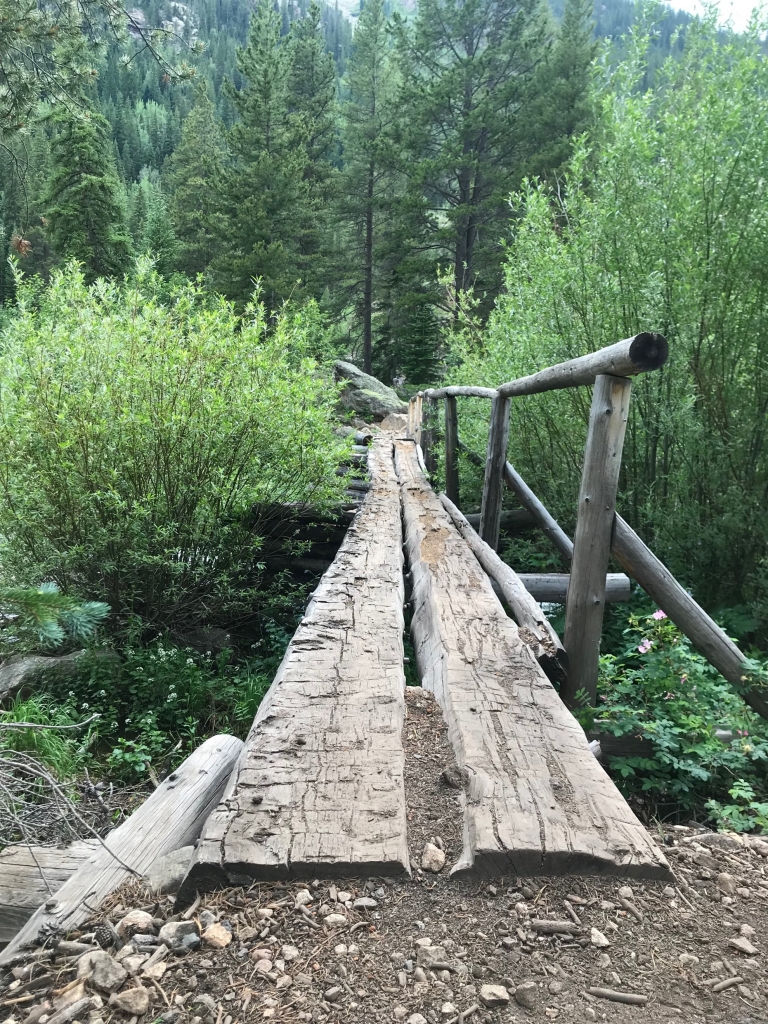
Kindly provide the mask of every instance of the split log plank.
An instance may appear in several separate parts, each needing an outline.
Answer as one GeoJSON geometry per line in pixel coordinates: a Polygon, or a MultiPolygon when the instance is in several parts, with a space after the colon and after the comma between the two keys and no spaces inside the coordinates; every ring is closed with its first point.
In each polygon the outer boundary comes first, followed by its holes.
{"type": "Polygon", "coordinates": [[[104,899],[128,878],[143,875],[159,857],[196,841],[209,814],[219,801],[243,746],[242,741],[232,736],[220,735],[208,739],[168,776],[138,809],[121,825],[110,833],[91,858],[81,866],[55,893],[55,906],[48,902],[38,909],[0,955],[0,964],[7,963],[17,951],[34,940],[43,926],[73,929],[91,915],[104,899]]]}
{"type": "MultiPolygon", "coordinates": [[[[570,578],[570,574],[564,573],[519,573],[519,578],[532,596],[539,602],[565,603],[570,578]]],[[[605,584],[605,601],[614,603],[629,601],[631,594],[631,581],[625,573],[607,573],[605,584]]]]}
{"type": "Polygon", "coordinates": [[[605,374],[618,377],[628,377],[660,368],[666,362],[668,355],[668,345],[664,336],[654,333],[642,333],[592,353],[549,367],[529,376],[500,385],[497,392],[506,398],[541,393],[547,391],[594,383],[598,376],[605,374]]]}
{"type": "Polygon", "coordinates": [[[400,504],[392,453],[392,435],[384,432],[375,438],[368,457],[372,486],[333,563],[319,583],[252,726],[242,756],[221,803],[207,823],[187,877],[178,895],[181,903],[222,884],[240,884],[245,880],[296,877],[397,874],[409,871],[403,779],[404,759],[401,734],[404,719],[403,620],[404,585],[400,504]]]}
{"type": "Polygon", "coordinates": [[[397,440],[396,463],[401,485],[407,546],[413,582],[413,639],[422,685],[433,693],[442,709],[459,767],[467,781],[463,793],[464,835],[463,854],[452,870],[457,874],[497,875],[515,873],[521,876],[574,873],[671,878],[667,862],[590,751],[583,730],[566,709],[498,601],[485,574],[420,471],[412,442],[397,440]]]}
{"type": "Polygon", "coordinates": [[[495,551],[498,547],[504,485],[504,473],[509,433],[510,409],[510,400],[497,395],[493,400],[487,449],[481,507],[479,535],[495,551]]]}
{"type": "Polygon", "coordinates": [[[441,494],[440,500],[452,519],[454,525],[484,569],[498,584],[520,629],[520,636],[530,649],[550,680],[560,684],[566,679],[568,662],[565,650],[557,634],[539,605],[510,566],[503,562],[496,552],[478,536],[461,513],[445,494],[441,494]]]}
{"type": "Polygon", "coordinates": [[[600,642],[605,604],[605,589],[623,445],[629,411],[631,381],[626,378],[600,374],[595,381],[578,503],[577,523],[574,540],[574,551],[567,597],[564,641],[569,661],[568,679],[560,691],[561,698],[571,707],[581,699],[577,694],[584,694],[584,702],[594,707],[597,692],[600,642]]]}
{"type": "Polygon", "coordinates": [[[55,894],[80,866],[92,857],[100,844],[95,839],[76,842],[66,847],[47,847],[23,845],[6,846],[0,853],[0,943],[10,942],[36,910],[55,894]]]}

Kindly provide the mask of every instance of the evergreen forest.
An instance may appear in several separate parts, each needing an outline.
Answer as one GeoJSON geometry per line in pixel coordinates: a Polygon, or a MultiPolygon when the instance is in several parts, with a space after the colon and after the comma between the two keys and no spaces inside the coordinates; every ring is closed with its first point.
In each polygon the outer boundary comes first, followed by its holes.
{"type": "MultiPolygon", "coordinates": [[[[91,0],[0,0],[0,656],[89,650],[79,668],[0,708],[0,749],[31,750],[63,778],[76,779],[95,766],[121,784],[136,784],[178,760],[216,730],[246,733],[316,581],[269,568],[266,525],[276,506],[333,518],[344,497],[338,468],[351,454],[350,430],[340,422],[335,360],[351,361],[407,398],[440,383],[490,387],[644,331],[659,331],[670,341],[669,363],[635,382],[619,489],[619,512],[746,653],[756,677],[768,682],[768,77],[764,25],[756,14],[746,32],[638,0],[363,0],[357,5],[301,0],[91,0]],[[2,729],[3,721],[74,727],[88,719],[79,734],[2,729]]],[[[630,603],[607,609],[597,708],[585,709],[582,724],[649,741],[647,754],[613,758],[610,772],[644,819],[698,820],[742,831],[768,829],[768,727],[636,586],[630,603]]],[[[589,410],[589,393],[575,388],[513,403],[508,457],[572,537],[589,410]]],[[[569,571],[543,535],[511,532],[502,536],[500,554],[519,572],[569,571]]],[[[483,455],[488,438],[489,403],[468,397],[459,406],[462,440],[483,455]]],[[[478,511],[483,473],[462,456],[460,480],[463,510],[478,511]]],[[[445,470],[439,443],[434,481],[441,487],[445,470]]],[[[564,610],[553,605],[551,619],[560,632],[564,610]]],[[[293,553],[309,545],[297,532],[293,553]]]]}

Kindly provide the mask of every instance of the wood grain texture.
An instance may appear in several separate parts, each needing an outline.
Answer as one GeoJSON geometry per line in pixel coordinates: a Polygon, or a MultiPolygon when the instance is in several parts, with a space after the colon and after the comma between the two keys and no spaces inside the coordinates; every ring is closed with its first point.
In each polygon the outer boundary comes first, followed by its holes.
{"type": "Polygon", "coordinates": [[[509,433],[510,400],[497,395],[492,404],[489,434],[484,474],[479,535],[494,551],[498,547],[504,485],[504,473],[509,433]]]}
{"type": "Polygon", "coordinates": [[[546,368],[534,374],[500,385],[497,393],[506,397],[529,395],[562,388],[592,384],[599,375],[626,377],[660,368],[668,358],[668,345],[664,336],[654,333],[642,333],[592,353],[546,368]]]}
{"type": "Polygon", "coordinates": [[[449,499],[458,505],[459,501],[459,474],[458,451],[458,414],[456,396],[446,395],[444,402],[445,446],[445,491],[449,499]]]}
{"type": "Polygon", "coordinates": [[[602,374],[595,381],[578,503],[574,550],[567,596],[564,641],[569,661],[568,680],[559,693],[568,706],[575,706],[580,690],[586,695],[585,701],[594,706],[596,699],[601,634],[605,603],[606,576],[610,555],[616,497],[631,393],[631,380],[602,374]]]}
{"type": "Polygon", "coordinates": [[[401,483],[407,548],[413,580],[413,639],[423,686],[433,692],[442,709],[460,770],[465,777],[463,853],[453,872],[495,875],[517,872],[521,876],[568,873],[603,874],[632,877],[671,877],[666,861],[589,750],[584,732],[558,697],[494,595],[488,579],[419,470],[412,442],[396,441],[396,464],[401,483]]]}
{"type": "Polygon", "coordinates": [[[488,575],[497,582],[519,628],[521,639],[527,644],[550,680],[561,684],[566,677],[568,663],[565,650],[558,636],[540,606],[527,589],[518,575],[481,539],[461,513],[445,494],[441,494],[440,500],[452,519],[454,525],[488,575]]]}
{"type": "Polygon", "coordinates": [[[63,848],[20,845],[7,846],[0,853],[0,943],[9,942],[39,907],[52,897],[80,866],[91,858],[99,844],[97,840],[84,840],[63,848]]]}
{"type": "Polygon", "coordinates": [[[156,859],[181,847],[195,843],[211,810],[217,805],[243,746],[242,741],[226,734],[209,738],[189,756],[178,769],[171,773],[133,814],[107,837],[92,856],[55,892],[56,905],[49,911],[46,904],[39,908],[0,956],[0,964],[6,963],[19,948],[34,940],[43,925],[54,925],[67,929],[74,928],[92,914],[105,897],[131,876],[144,874],[156,859]]]}
{"type": "MultiPolygon", "coordinates": [[[[523,584],[532,596],[538,601],[558,603],[565,603],[570,578],[570,574],[564,573],[520,573],[519,577],[523,584]]],[[[607,573],[605,587],[605,602],[624,602],[629,600],[631,596],[631,581],[625,573],[607,573]]]]}
{"type": "Polygon", "coordinates": [[[181,902],[193,899],[195,891],[248,879],[272,879],[293,876],[402,873],[409,871],[403,779],[404,759],[401,734],[404,717],[403,622],[404,583],[400,507],[392,454],[392,435],[383,433],[374,440],[369,452],[370,490],[333,563],[320,582],[254,721],[242,756],[221,803],[207,823],[187,879],[178,895],[181,902]]]}

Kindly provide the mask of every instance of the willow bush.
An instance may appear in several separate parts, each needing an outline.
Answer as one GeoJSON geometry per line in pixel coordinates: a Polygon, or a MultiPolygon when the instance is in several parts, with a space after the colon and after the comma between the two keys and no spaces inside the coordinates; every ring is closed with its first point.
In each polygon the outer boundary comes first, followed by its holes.
{"type": "Polygon", "coordinates": [[[145,261],[129,284],[97,282],[89,287],[75,264],[54,275],[49,287],[18,279],[18,314],[6,320],[0,335],[0,570],[4,585],[29,586],[52,580],[64,592],[104,601],[113,609],[113,629],[135,625],[180,633],[209,623],[228,624],[257,609],[263,581],[259,562],[265,510],[276,503],[324,508],[339,500],[342,485],[335,473],[345,445],[332,431],[336,387],[314,354],[323,350],[325,330],[314,306],[268,319],[257,300],[240,319],[229,304],[188,283],[169,290],[145,261]]]}
{"type": "MultiPolygon", "coordinates": [[[[670,341],[670,358],[663,370],[635,380],[619,495],[619,510],[710,609],[747,603],[761,621],[763,641],[768,633],[768,138],[768,63],[761,52],[758,23],[743,37],[719,37],[712,19],[690,25],[684,51],[661,67],[654,93],[639,91],[648,39],[637,32],[628,59],[616,68],[597,67],[593,85],[595,126],[578,147],[568,177],[556,193],[534,182],[513,198],[519,217],[506,259],[506,289],[483,332],[466,311],[453,339],[454,382],[493,385],[646,330],[661,331],[670,341]]],[[[573,526],[590,397],[588,388],[513,400],[509,454],[523,474],[570,530],[573,526]]],[[[462,431],[479,449],[485,444],[487,416],[466,411],[462,431]]]]}

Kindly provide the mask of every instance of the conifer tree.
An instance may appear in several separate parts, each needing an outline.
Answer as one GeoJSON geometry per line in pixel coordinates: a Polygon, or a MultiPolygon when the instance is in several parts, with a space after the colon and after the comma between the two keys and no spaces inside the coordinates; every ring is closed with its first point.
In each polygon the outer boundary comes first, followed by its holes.
{"type": "Polygon", "coordinates": [[[73,257],[82,263],[87,280],[124,275],[130,265],[132,246],[128,230],[123,190],[115,170],[109,125],[101,115],[92,110],[68,110],[61,108],[52,119],[56,129],[51,148],[51,174],[43,198],[49,238],[60,258],[73,257]]]}
{"type": "Polygon", "coordinates": [[[180,144],[167,162],[165,179],[171,194],[169,211],[178,244],[177,263],[181,270],[192,277],[205,272],[212,261],[220,251],[222,245],[221,216],[221,191],[223,180],[225,157],[225,146],[213,105],[203,88],[197,94],[196,103],[184,122],[180,144]]]}

